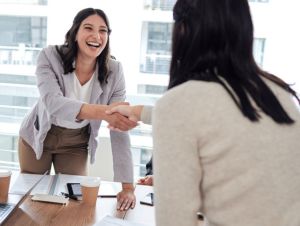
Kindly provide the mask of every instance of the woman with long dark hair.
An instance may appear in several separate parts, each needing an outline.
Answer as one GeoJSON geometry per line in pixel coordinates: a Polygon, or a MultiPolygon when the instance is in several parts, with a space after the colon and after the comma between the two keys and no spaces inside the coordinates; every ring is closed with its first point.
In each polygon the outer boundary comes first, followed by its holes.
{"type": "Polygon", "coordinates": [[[197,225],[197,211],[203,212],[210,226],[294,225],[300,225],[300,192],[300,152],[300,114],[294,101],[299,102],[297,95],[284,81],[260,69],[255,62],[252,52],[253,42],[253,29],[248,0],[178,0],[173,9],[174,21],[169,90],[156,104],[153,115],[154,167],[154,180],[157,226],[186,226],[197,225]]]}
{"type": "MultiPolygon", "coordinates": [[[[58,46],[49,46],[43,49],[39,56],[36,69],[37,83],[40,95],[37,103],[25,118],[20,128],[19,151],[19,157],[21,172],[41,174],[50,169],[53,164],[56,173],[87,175],[87,159],[89,153],[91,163],[95,162],[95,152],[97,148],[97,137],[102,119],[124,131],[134,127],[136,123],[130,121],[125,117],[119,114],[106,115],[104,111],[125,100],[125,82],[121,63],[111,58],[109,51],[109,37],[111,31],[107,17],[103,11],[99,9],[87,8],[80,11],[75,17],[72,25],[65,37],[65,44],[58,46]]],[[[135,200],[133,182],[133,168],[129,137],[126,132],[117,132],[111,131],[111,140],[114,168],[114,180],[123,183],[123,189],[118,195],[118,209],[124,210],[135,206],[135,200]]]]}

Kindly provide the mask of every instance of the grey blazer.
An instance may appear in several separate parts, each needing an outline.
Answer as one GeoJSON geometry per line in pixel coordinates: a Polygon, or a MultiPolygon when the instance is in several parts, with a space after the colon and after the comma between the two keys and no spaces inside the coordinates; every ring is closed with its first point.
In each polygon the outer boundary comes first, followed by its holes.
{"type": "MultiPolygon", "coordinates": [[[[43,151],[43,142],[52,124],[55,123],[57,118],[70,121],[75,121],[83,102],[71,99],[65,97],[65,87],[68,86],[66,76],[74,76],[71,73],[64,75],[62,63],[61,59],[54,46],[49,46],[43,49],[39,55],[37,62],[36,74],[37,78],[37,84],[40,94],[38,101],[33,107],[31,111],[26,115],[21,125],[19,134],[35,151],[37,159],[41,158],[43,151]]],[[[119,101],[125,101],[125,80],[121,63],[112,59],[109,62],[109,72],[108,83],[100,85],[100,81],[96,80],[93,86],[90,103],[95,104],[108,104],[119,101]]],[[[129,136],[127,132],[118,132],[110,131],[113,158],[114,180],[122,182],[133,182],[133,167],[129,136]]],[[[89,143],[90,162],[94,164],[95,158],[95,152],[97,148],[97,139],[98,133],[101,123],[99,120],[90,120],[90,125],[91,129],[89,143]]]]}

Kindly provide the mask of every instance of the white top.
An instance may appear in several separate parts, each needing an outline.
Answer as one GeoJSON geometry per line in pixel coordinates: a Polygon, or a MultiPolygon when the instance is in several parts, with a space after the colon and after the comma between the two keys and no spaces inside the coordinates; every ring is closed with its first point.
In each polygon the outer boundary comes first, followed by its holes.
{"type": "Polygon", "coordinates": [[[0,177],[4,177],[11,176],[12,172],[8,170],[4,170],[0,169],[0,177]]]}
{"type": "MultiPolygon", "coordinates": [[[[82,101],[82,102],[89,103],[90,101],[93,86],[95,78],[95,72],[92,76],[90,80],[83,85],[81,85],[79,80],[75,73],[75,72],[67,76],[62,77],[66,80],[71,80],[67,82],[64,83],[67,84],[73,84],[65,87],[65,97],[82,101]]],[[[73,129],[81,128],[87,125],[88,125],[89,121],[87,120],[74,121],[74,122],[58,119],[57,120],[57,125],[63,127],[73,129]]]]}
{"type": "Polygon", "coordinates": [[[284,108],[295,122],[291,125],[275,123],[270,117],[258,110],[261,117],[258,122],[252,122],[241,113],[230,96],[221,85],[212,82],[190,81],[168,91],[155,105],[153,117],[153,155],[156,226],[197,226],[197,211],[201,211],[207,218],[210,226],[300,226],[300,113],[292,100],[291,95],[273,83],[268,83],[284,108]]]}

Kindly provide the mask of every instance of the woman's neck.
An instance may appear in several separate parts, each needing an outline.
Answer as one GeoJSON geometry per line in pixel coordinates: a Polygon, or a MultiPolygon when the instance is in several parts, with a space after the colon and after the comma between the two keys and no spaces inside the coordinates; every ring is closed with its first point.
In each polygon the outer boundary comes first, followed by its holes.
{"type": "Polygon", "coordinates": [[[75,69],[75,73],[77,77],[81,84],[82,85],[83,85],[90,80],[94,73],[96,65],[96,59],[93,60],[93,61],[81,58],[79,55],[76,60],[75,69]]]}

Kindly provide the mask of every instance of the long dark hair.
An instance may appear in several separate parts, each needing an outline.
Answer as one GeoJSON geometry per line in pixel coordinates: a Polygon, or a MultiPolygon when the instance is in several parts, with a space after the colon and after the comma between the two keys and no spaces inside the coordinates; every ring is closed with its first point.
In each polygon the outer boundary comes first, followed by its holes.
{"type": "MultiPolygon", "coordinates": [[[[98,9],[91,8],[87,8],[78,12],[74,19],[71,27],[68,31],[65,36],[65,41],[64,45],[55,47],[60,55],[63,62],[64,74],[72,72],[75,70],[73,63],[77,55],[78,51],[78,45],[76,41],[76,36],[80,26],[83,20],[89,16],[97,14],[99,16],[103,19],[108,29],[108,35],[111,31],[108,19],[106,15],[102,10],[98,9]]],[[[109,74],[108,61],[110,57],[109,40],[109,35],[106,46],[103,50],[101,54],[97,57],[98,69],[98,79],[102,85],[103,81],[107,82],[108,74],[109,74]]]]}
{"type": "Polygon", "coordinates": [[[270,80],[292,94],[300,102],[295,91],[290,86],[280,79],[275,76],[260,69],[254,59],[252,50],[253,46],[253,27],[248,0],[178,0],[175,5],[173,10],[173,14],[175,22],[173,30],[172,51],[172,56],[170,70],[170,80],[168,88],[170,89],[189,80],[199,80],[219,83],[224,87],[245,116],[252,121],[258,121],[260,116],[255,108],[251,103],[248,94],[251,96],[259,108],[260,108],[276,122],[290,124],[294,122],[285,111],[276,97],[262,79],[264,77],[270,80]]]}

